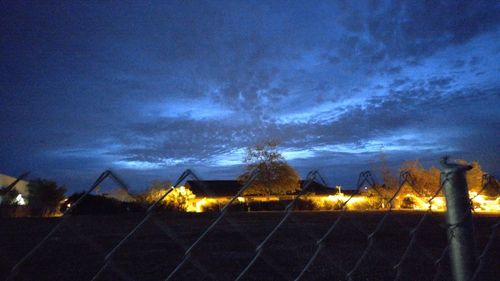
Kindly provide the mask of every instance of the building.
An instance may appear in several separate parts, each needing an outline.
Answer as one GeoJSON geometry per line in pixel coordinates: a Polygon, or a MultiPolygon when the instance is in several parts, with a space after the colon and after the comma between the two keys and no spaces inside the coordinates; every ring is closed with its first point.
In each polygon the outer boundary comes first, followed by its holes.
{"type": "MultiPolygon", "coordinates": [[[[199,212],[210,210],[220,210],[242,189],[242,184],[235,180],[211,180],[207,181],[187,181],[184,187],[190,190],[196,196],[192,201],[193,207],[187,210],[199,212]]],[[[293,194],[281,195],[245,195],[237,197],[236,205],[232,207],[237,210],[256,211],[260,210],[271,211],[282,210],[299,195],[300,190],[293,194]]],[[[339,189],[331,188],[317,182],[313,181],[307,188],[300,200],[294,207],[300,210],[315,210],[323,207],[326,201],[338,201],[345,198],[339,196],[345,196],[339,193],[339,189]]],[[[307,181],[300,181],[301,188],[305,187],[307,181]]],[[[328,208],[335,208],[331,203],[331,206],[328,208]]]]}
{"type": "MultiPolygon", "coordinates": [[[[217,180],[195,181],[190,180],[186,182],[185,187],[191,190],[196,197],[207,197],[214,198],[231,197],[237,194],[238,191],[242,188],[242,184],[235,180],[217,180]]],[[[313,181],[308,187],[307,192],[308,194],[321,195],[332,195],[337,193],[337,190],[313,181]]],[[[280,197],[295,197],[298,193],[296,194],[284,195],[280,195],[280,197]]],[[[306,181],[301,180],[300,183],[302,189],[305,185],[306,181]]],[[[254,197],[260,197],[258,196],[251,196],[254,197]]]]}
{"type": "Polygon", "coordinates": [[[137,200],[129,193],[127,189],[121,187],[117,187],[112,189],[108,192],[100,194],[107,198],[113,199],[122,202],[133,202],[137,200]]]}

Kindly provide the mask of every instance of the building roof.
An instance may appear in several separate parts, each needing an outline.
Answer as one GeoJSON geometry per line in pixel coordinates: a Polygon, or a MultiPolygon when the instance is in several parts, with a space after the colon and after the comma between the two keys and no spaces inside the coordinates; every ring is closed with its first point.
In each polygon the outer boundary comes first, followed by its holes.
{"type": "MultiPolygon", "coordinates": [[[[28,185],[28,181],[24,180],[20,180],[14,187],[14,189],[25,197],[29,193],[27,185],[28,185]]],[[[0,174],[0,188],[3,188],[8,186],[16,180],[16,178],[4,174],[0,174]]]]}
{"type": "Polygon", "coordinates": [[[118,188],[115,188],[106,193],[101,194],[105,197],[114,199],[121,202],[134,202],[135,200],[136,199],[132,196],[130,194],[126,189],[120,187],[116,187],[118,188]]]}
{"type": "MultiPolygon", "coordinates": [[[[335,188],[331,188],[324,185],[315,181],[313,181],[307,188],[307,192],[312,193],[319,195],[331,195],[337,193],[337,191],[335,188]]],[[[300,181],[301,185],[301,189],[304,187],[307,181],[303,180],[300,181]]]]}
{"type": "Polygon", "coordinates": [[[191,190],[196,196],[203,197],[219,197],[234,196],[242,186],[238,181],[234,180],[216,180],[194,181],[190,180],[186,182],[185,186],[191,190]]]}
{"type": "MultiPolygon", "coordinates": [[[[241,189],[242,185],[238,181],[234,180],[218,180],[198,181],[194,181],[190,180],[186,182],[185,186],[191,190],[196,196],[203,197],[226,197],[233,196],[241,189]]],[[[312,182],[308,188],[308,192],[314,193],[320,195],[336,194],[336,190],[332,188],[327,187],[321,184],[316,182],[312,182]]],[[[301,181],[301,188],[304,186],[306,181],[301,181]]]]}

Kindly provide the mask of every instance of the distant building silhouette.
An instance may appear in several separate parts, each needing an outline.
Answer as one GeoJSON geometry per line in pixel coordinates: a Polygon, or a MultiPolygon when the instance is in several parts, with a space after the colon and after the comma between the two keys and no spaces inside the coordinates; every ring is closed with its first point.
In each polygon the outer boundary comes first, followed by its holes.
{"type": "MultiPolygon", "coordinates": [[[[217,180],[195,181],[190,180],[186,182],[185,187],[190,189],[197,197],[213,197],[211,198],[229,197],[233,196],[241,189],[242,185],[238,181],[234,180],[217,180]]],[[[313,181],[308,188],[308,192],[317,195],[332,195],[337,193],[337,190],[326,186],[317,182],[313,181]]],[[[302,180],[300,183],[302,189],[306,182],[302,180]]],[[[292,196],[296,194],[291,194],[292,196]]]]}

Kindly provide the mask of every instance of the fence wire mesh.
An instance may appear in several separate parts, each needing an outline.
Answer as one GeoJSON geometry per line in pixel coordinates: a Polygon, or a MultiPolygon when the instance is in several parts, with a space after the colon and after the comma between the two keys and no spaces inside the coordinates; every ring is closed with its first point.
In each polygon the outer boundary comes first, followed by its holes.
{"type": "MultiPolygon", "coordinates": [[[[196,182],[203,189],[209,189],[192,170],[185,170],[163,195],[136,215],[124,219],[120,217],[79,217],[71,214],[98,186],[108,178],[127,191],[129,186],[114,172],[106,169],[94,182],[60,217],[41,227],[8,232],[16,223],[15,219],[3,221],[2,240],[11,240],[20,233],[32,239],[9,246],[9,242],[2,242],[5,252],[14,256],[2,259],[3,280],[260,280],[451,280],[449,253],[455,229],[463,223],[445,224],[442,212],[435,212],[435,201],[443,197],[443,187],[449,179],[444,177],[431,196],[425,197],[415,186],[415,180],[409,171],[400,172],[398,186],[389,193],[376,182],[370,170],[360,173],[355,189],[340,201],[335,212],[301,212],[295,207],[308,197],[310,186],[318,182],[328,186],[322,175],[317,171],[309,172],[300,191],[291,198],[282,211],[266,212],[232,212],[231,208],[252,184],[259,174],[258,170],[253,171],[246,182],[215,213],[197,214],[164,213],[158,210],[162,200],[189,178],[196,182]],[[395,202],[405,188],[427,200],[425,210],[416,212],[396,210],[395,202]],[[377,211],[351,211],[348,206],[360,195],[366,196],[366,190],[373,191],[379,199],[377,211]],[[65,257],[50,258],[54,253],[65,257]],[[97,226],[91,226],[101,219],[97,226]]],[[[475,241],[479,251],[474,258],[476,262],[471,281],[498,280],[500,253],[498,245],[500,221],[498,215],[474,214],[475,241]]],[[[483,175],[480,190],[470,198],[470,209],[474,213],[474,201],[487,190],[498,198],[500,194],[497,181],[489,175],[483,175]]],[[[3,191],[11,192],[19,181],[27,177],[25,172],[3,191]]]]}

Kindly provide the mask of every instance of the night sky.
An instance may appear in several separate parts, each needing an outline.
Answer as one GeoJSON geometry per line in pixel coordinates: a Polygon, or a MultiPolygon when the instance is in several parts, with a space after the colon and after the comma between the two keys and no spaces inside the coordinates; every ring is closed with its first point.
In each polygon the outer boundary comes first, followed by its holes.
{"type": "Polygon", "coordinates": [[[0,67],[0,172],[14,176],[24,171],[32,171],[31,176],[55,179],[72,191],[86,189],[105,168],[115,169],[136,190],[144,189],[153,179],[175,179],[185,168],[193,168],[203,179],[234,179],[241,171],[245,147],[270,138],[280,139],[283,156],[304,176],[310,169],[319,169],[331,184],[353,186],[359,171],[377,168],[382,153],[395,170],[405,160],[419,159],[425,166],[437,165],[440,157],[447,154],[457,158],[479,161],[484,170],[496,175],[500,173],[499,153],[500,117],[500,4],[496,1],[401,1],[372,4],[368,1],[175,1],[89,2],[63,1],[57,4],[10,1],[0,3],[1,62],[0,67]]]}

